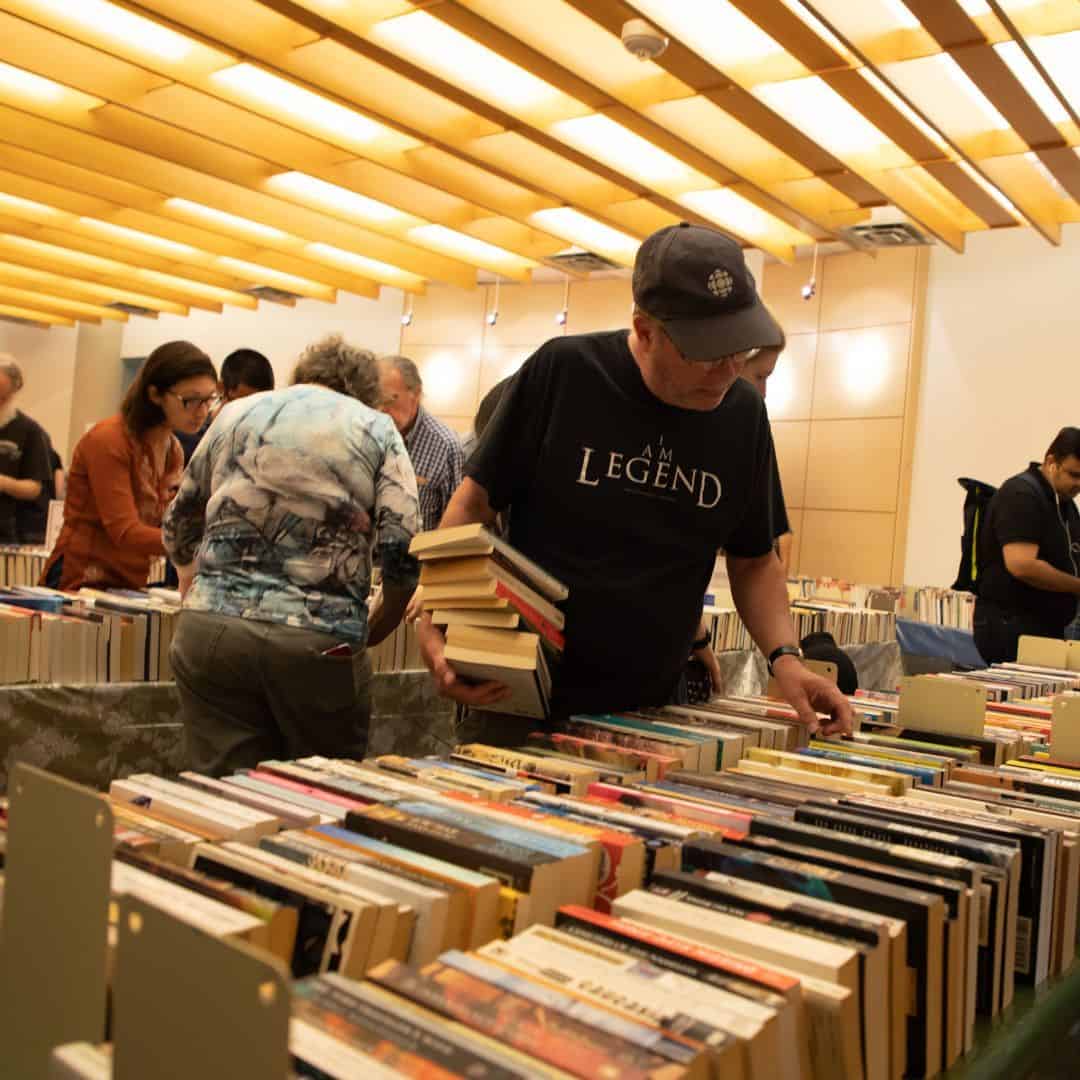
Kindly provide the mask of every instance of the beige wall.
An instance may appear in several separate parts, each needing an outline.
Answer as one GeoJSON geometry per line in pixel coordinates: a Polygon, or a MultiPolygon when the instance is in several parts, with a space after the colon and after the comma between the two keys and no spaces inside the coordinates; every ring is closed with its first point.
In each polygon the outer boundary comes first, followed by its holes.
{"type": "Polygon", "coordinates": [[[795,533],[792,568],[799,573],[883,584],[902,580],[921,352],[919,338],[927,262],[925,249],[882,251],[874,257],[856,252],[829,256],[819,260],[816,296],[804,301],[800,291],[812,272],[809,259],[790,266],[774,262],[765,267],[762,295],[788,333],[788,345],[768,386],[768,403],[790,520],[795,533]]]}
{"type": "Polygon", "coordinates": [[[87,428],[118,410],[122,388],[121,344],[126,324],[104,321],[100,324],[80,324],[76,346],[74,370],[74,389],[70,409],[70,427],[69,444],[72,451],[87,428]]]}
{"type": "Polygon", "coordinates": [[[25,383],[18,402],[19,408],[43,426],[66,465],[69,459],[69,431],[73,394],[77,336],[79,332],[76,328],[58,327],[43,329],[0,321],[0,351],[12,354],[23,370],[25,383]]]}
{"type": "Polygon", "coordinates": [[[914,466],[906,577],[913,584],[951,585],[959,562],[963,493],[956,479],[965,475],[997,485],[1041,457],[1060,427],[1080,424],[1080,225],[1066,225],[1060,247],[1051,247],[1030,229],[1001,230],[969,235],[963,257],[939,248],[932,249],[929,271],[925,361],[914,466]]]}
{"type": "Polygon", "coordinates": [[[489,286],[470,291],[435,287],[414,300],[412,324],[402,330],[401,352],[417,363],[424,381],[424,406],[459,432],[470,432],[478,403],[494,384],[514,372],[535,349],[552,337],[628,326],[632,303],[629,278],[571,282],[569,290],[568,319],[564,328],[555,321],[563,306],[565,284],[499,285],[498,320],[492,327],[485,320],[494,305],[495,286],[489,286]]]}

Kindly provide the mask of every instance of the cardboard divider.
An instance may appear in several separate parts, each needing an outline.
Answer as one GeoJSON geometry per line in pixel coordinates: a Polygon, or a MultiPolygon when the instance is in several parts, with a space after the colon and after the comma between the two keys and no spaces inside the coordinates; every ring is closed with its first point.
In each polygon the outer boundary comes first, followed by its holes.
{"type": "Polygon", "coordinates": [[[898,722],[901,727],[927,731],[935,731],[968,736],[982,736],[984,732],[987,696],[985,688],[972,682],[923,676],[913,676],[902,679],[899,699],[898,722]]]}
{"type": "MultiPolygon", "coordinates": [[[[1062,639],[1023,635],[1019,639],[1017,659],[1019,663],[1061,669],[1069,669],[1069,654],[1068,643],[1062,639]]],[[[1080,662],[1080,653],[1077,653],[1074,662],[1080,662]]],[[[1080,668],[1071,668],[1071,670],[1080,670],[1080,668]]]]}
{"type": "Polygon", "coordinates": [[[286,1080],[290,1071],[288,1040],[290,1007],[289,973],[279,961],[249,946],[212,937],[129,895],[119,899],[117,972],[114,982],[113,1080],[286,1080]]]}
{"type": "MultiPolygon", "coordinates": [[[[835,685],[838,679],[838,673],[836,664],[831,662],[805,659],[801,663],[811,671],[822,676],[835,685]]],[[[770,676],[765,693],[767,697],[782,699],[783,698],[775,678],[770,676]]]]}
{"type": "Polygon", "coordinates": [[[1080,764],[1080,693],[1066,693],[1055,696],[1053,707],[1050,749],[1051,759],[1080,764]]]}
{"type": "Polygon", "coordinates": [[[49,1058],[53,1046],[76,1041],[102,1042],[105,1032],[107,927],[113,842],[113,815],[106,797],[21,762],[12,769],[8,792],[10,800],[2,918],[0,922],[0,1054],[2,1075],[23,1080],[45,1080],[49,1074],[49,1058]]]}

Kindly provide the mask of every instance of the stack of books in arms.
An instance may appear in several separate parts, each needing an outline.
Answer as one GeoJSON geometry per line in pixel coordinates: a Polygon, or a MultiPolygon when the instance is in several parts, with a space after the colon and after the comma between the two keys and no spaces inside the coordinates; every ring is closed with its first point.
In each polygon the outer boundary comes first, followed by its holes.
{"type": "Polygon", "coordinates": [[[555,605],[568,597],[568,588],[547,572],[479,523],[417,534],[409,549],[421,562],[420,582],[423,589],[423,606],[436,625],[446,627],[446,658],[459,676],[477,681],[497,680],[510,688],[510,695],[492,707],[498,711],[537,718],[548,716],[551,690],[549,660],[563,652],[565,618],[555,605]]]}
{"type": "Polygon", "coordinates": [[[296,979],[290,1044],[300,1076],[505,1076],[877,1080],[935,1076],[973,1047],[977,1020],[993,1021],[1007,1010],[1018,986],[1038,986],[1066,969],[1076,953],[1080,883],[1080,765],[1047,757],[1048,705],[1025,694],[1076,689],[1078,674],[1013,665],[991,669],[994,682],[1011,693],[989,707],[981,735],[952,731],[948,715],[926,731],[901,727],[894,695],[854,697],[860,723],[851,738],[809,738],[786,704],[761,698],[719,698],[705,706],[573,718],[561,733],[535,733],[518,749],[465,744],[442,758],[375,757],[362,762],[318,758],[272,762],[218,780],[184,773],[174,782],[140,774],[112,784],[117,831],[113,891],[135,893],[216,935],[252,942],[284,959],[296,979]]]}
{"type": "Polygon", "coordinates": [[[87,589],[71,594],[33,585],[17,585],[0,592],[0,683],[77,683],[154,681],[172,678],[168,654],[180,606],[179,595],[168,590],[126,591],[100,591],[87,589]]]}

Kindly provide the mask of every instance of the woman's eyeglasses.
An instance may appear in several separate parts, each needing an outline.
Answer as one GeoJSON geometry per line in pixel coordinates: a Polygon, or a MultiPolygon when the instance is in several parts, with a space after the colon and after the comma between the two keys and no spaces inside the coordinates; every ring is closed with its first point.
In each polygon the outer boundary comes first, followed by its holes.
{"type": "Polygon", "coordinates": [[[183,409],[188,412],[196,412],[203,408],[212,409],[222,400],[220,394],[214,394],[207,397],[196,395],[187,396],[181,395],[170,390],[165,392],[176,398],[180,403],[183,409]]]}

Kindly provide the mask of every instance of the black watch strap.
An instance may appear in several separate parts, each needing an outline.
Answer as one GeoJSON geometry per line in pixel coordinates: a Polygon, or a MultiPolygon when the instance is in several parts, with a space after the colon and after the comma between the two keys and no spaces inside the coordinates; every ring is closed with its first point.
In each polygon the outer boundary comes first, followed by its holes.
{"type": "Polygon", "coordinates": [[[776,660],[783,656],[788,655],[793,656],[798,659],[802,659],[802,652],[799,647],[792,645],[782,645],[773,650],[769,655],[767,659],[767,663],[769,674],[773,675],[773,666],[776,660]]]}
{"type": "Polygon", "coordinates": [[[691,642],[691,648],[690,646],[692,652],[705,648],[711,645],[711,635],[707,634],[691,642]]]}

